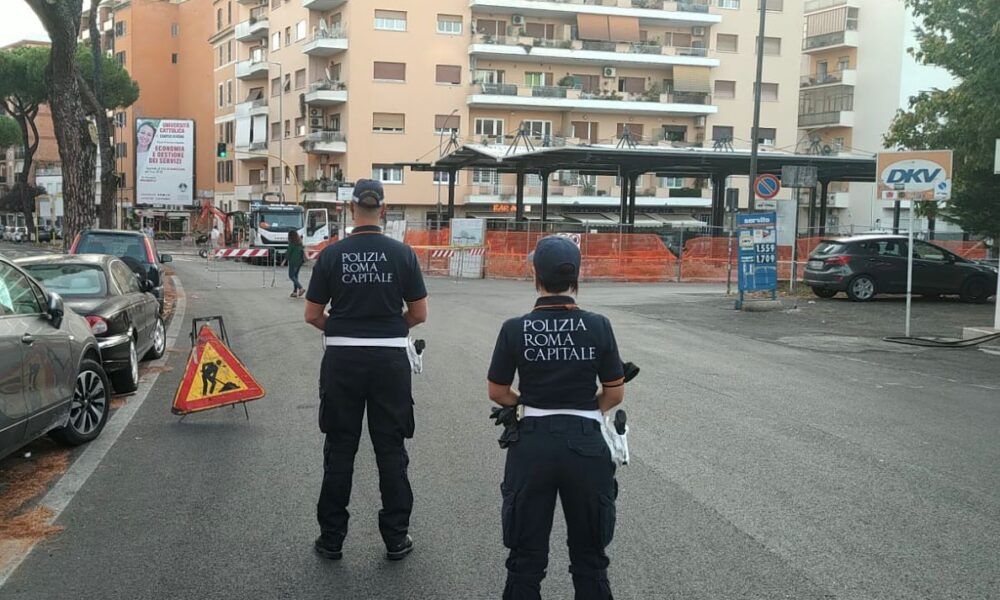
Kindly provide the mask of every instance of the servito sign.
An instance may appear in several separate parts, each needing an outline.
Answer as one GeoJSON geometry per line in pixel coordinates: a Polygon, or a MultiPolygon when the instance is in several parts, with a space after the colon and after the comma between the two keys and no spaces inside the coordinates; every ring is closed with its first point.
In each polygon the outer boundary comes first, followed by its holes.
{"type": "Polygon", "coordinates": [[[952,179],[952,150],[936,151],[888,152],[878,154],[878,187],[880,199],[888,200],[946,201],[951,199],[952,179]]]}

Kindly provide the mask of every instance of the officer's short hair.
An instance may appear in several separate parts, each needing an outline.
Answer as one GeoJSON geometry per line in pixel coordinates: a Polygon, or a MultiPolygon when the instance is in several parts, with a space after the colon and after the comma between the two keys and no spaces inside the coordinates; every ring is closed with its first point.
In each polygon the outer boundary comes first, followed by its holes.
{"type": "Polygon", "coordinates": [[[568,264],[564,264],[555,269],[556,272],[545,275],[544,277],[536,274],[536,286],[541,287],[549,293],[564,293],[569,290],[577,294],[579,285],[578,272],[574,265],[568,264]]]}

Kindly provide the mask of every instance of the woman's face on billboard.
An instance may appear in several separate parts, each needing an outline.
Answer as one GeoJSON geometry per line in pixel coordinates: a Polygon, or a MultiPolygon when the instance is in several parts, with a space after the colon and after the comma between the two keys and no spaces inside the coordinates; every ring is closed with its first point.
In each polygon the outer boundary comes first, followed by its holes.
{"type": "Polygon", "coordinates": [[[138,148],[140,152],[147,152],[149,149],[155,136],[155,130],[150,124],[143,124],[139,129],[137,133],[138,148]]]}

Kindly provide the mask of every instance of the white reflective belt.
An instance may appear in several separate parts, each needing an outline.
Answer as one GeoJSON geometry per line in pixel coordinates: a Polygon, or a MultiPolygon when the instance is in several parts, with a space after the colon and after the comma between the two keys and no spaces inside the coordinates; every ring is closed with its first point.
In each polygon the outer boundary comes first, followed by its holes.
{"type": "Polygon", "coordinates": [[[325,346],[356,347],[382,347],[407,348],[408,342],[408,338],[404,337],[398,338],[366,338],[338,337],[325,337],[325,346]]]}
{"type": "Polygon", "coordinates": [[[523,407],[523,417],[544,417],[558,415],[565,415],[581,417],[603,422],[603,414],[598,410],[584,410],[562,409],[544,409],[527,406],[523,407]]]}

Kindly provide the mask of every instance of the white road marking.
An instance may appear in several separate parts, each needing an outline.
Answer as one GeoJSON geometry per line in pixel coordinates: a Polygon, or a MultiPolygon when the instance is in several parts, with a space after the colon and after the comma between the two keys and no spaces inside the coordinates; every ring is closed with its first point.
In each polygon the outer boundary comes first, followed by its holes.
{"type": "MultiPolygon", "coordinates": [[[[100,436],[88,444],[85,449],[64,474],[41,500],[38,506],[50,509],[51,515],[46,524],[54,523],[95,470],[140,408],[159,377],[160,370],[154,369],[148,379],[142,380],[136,393],[129,397],[126,404],[113,413],[100,436]]],[[[176,343],[184,318],[186,307],[186,299],[180,280],[175,275],[174,280],[177,297],[174,313],[167,335],[167,350],[162,358],[146,364],[152,367],[164,367],[170,358],[170,351],[176,343]]],[[[0,589],[38,544],[37,540],[29,545],[0,570],[0,589]]]]}

